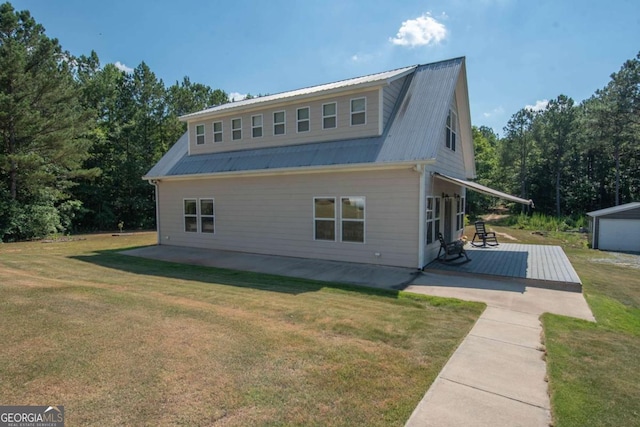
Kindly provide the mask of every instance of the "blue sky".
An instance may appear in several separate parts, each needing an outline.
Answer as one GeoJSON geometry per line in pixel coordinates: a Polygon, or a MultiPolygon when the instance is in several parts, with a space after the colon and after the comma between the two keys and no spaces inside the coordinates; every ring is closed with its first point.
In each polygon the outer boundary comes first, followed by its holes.
{"type": "Polygon", "coordinates": [[[17,0],[13,4],[17,10],[27,9],[46,29],[48,36],[57,38],[65,49],[76,55],[86,54],[95,49],[103,63],[117,63],[124,68],[133,68],[144,61],[168,86],[187,75],[194,81],[237,94],[275,93],[403,67],[466,55],[472,124],[489,126],[499,133],[513,113],[526,106],[543,106],[545,101],[564,93],[579,102],[607,84],[610,75],[640,51],[640,0],[452,0],[448,1],[376,0],[357,1],[339,0],[202,1],[74,0],[17,0]]]}

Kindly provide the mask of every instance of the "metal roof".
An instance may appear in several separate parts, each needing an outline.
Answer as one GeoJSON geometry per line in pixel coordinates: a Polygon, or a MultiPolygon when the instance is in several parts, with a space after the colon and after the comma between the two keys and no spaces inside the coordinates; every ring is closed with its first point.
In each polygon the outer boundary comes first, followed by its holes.
{"type": "Polygon", "coordinates": [[[601,216],[617,213],[633,209],[640,208],[640,202],[632,202],[625,204],[621,205],[590,212],[587,213],[588,216],[596,217],[601,216]]]}
{"type": "Polygon", "coordinates": [[[343,89],[347,87],[358,87],[376,85],[384,83],[388,80],[392,80],[412,72],[417,66],[411,66],[389,71],[340,81],[336,82],[289,91],[240,101],[231,102],[179,117],[181,121],[187,121],[191,119],[222,111],[244,108],[258,104],[263,104],[278,101],[287,100],[308,95],[316,95],[322,92],[329,92],[338,89],[343,89]]]}
{"type": "MultiPolygon", "coordinates": [[[[343,82],[353,82],[362,79],[387,79],[401,74],[400,70],[414,70],[408,76],[387,126],[382,135],[373,137],[225,152],[194,155],[187,155],[188,141],[185,133],[175,145],[144,178],[149,179],[174,176],[243,171],[254,171],[311,166],[329,166],[373,163],[380,164],[413,161],[427,161],[435,158],[442,139],[442,134],[459,75],[464,64],[464,57],[393,71],[336,83],[333,87],[348,86],[343,82]]],[[[299,91],[287,92],[293,95],[299,91]]]]}

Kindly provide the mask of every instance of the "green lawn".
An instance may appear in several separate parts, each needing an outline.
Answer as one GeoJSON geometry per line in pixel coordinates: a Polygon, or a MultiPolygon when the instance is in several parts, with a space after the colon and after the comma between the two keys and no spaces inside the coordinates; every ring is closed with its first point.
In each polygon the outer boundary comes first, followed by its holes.
{"type": "Polygon", "coordinates": [[[0,402],[4,405],[64,405],[68,425],[360,425],[403,425],[452,352],[472,326],[484,307],[480,304],[295,279],[152,261],[117,254],[118,249],[153,244],[156,235],[151,232],[129,236],[91,235],[68,242],[0,244],[0,402]]]}
{"type": "MultiPolygon", "coordinates": [[[[562,245],[583,283],[583,292],[596,318],[597,324],[567,317],[549,314],[542,315],[547,353],[547,363],[554,427],[616,426],[640,426],[640,269],[624,262],[624,258],[613,254],[587,249],[585,236],[577,233],[545,233],[545,237],[524,230],[493,226],[494,230],[517,238],[519,242],[562,245]]],[[[509,242],[504,236],[500,241],[509,242]]]]}

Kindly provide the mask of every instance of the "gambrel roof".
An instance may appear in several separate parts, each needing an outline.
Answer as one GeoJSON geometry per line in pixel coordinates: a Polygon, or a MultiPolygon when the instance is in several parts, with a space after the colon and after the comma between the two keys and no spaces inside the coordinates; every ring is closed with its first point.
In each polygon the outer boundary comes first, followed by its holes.
{"type": "Polygon", "coordinates": [[[144,179],[156,179],[201,176],[226,173],[234,173],[344,166],[382,166],[403,163],[426,163],[435,161],[438,150],[442,144],[446,119],[457,87],[464,93],[457,96],[465,105],[458,112],[460,124],[461,148],[469,178],[475,177],[475,170],[466,81],[465,59],[461,57],[449,60],[406,68],[270,96],[226,104],[181,117],[186,120],[226,109],[254,106],[262,102],[266,107],[270,102],[281,101],[286,98],[312,95],[316,96],[327,92],[364,85],[382,85],[401,78],[407,77],[387,125],[380,136],[283,146],[192,155],[188,155],[188,139],[186,133],[146,175],[144,179]]]}

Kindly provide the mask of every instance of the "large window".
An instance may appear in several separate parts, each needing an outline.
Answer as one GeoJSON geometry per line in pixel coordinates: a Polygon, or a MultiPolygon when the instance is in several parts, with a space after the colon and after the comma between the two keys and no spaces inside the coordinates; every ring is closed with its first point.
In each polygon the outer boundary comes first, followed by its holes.
{"type": "Polygon", "coordinates": [[[464,223],[464,217],[465,209],[464,211],[465,203],[465,198],[463,197],[458,197],[456,200],[456,230],[460,230],[464,228],[465,224],[464,223]]]}
{"type": "Polygon", "coordinates": [[[351,242],[364,243],[365,239],[365,197],[341,197],[341,240],[344,242],[351,242]]]}
{"type": "Polygon", "coordinates": [[[297,132],[308,132],[310,129],[310,111],[309,107],[306,107],[297,109],[297,132]]]}
{"type": "Polygon", "coordinates": [[[215,233],[215,206],[214,199],[210,198],[194,199],[184,199],[184,228],[185,232],[215,233]]]}
{"type": "Polygon", "coordinates": [[[329,197],[319,197],[314,199],[314,240],[322,240],[335,241],[336,239],[335,227],[336,211],[336,202],[335,198],[329,197]]]}
{"type": "Polygon", "coordinates": [[[323,104],[322,108],[323,114],[323,129],[329,129],[337,127],[337,103],[333,102],[334,103],[323,104]]]}
{"type": "Polygon", "coordinates": [[[456,150],[457,120],[457,114],[451,109],[447,118],[446,125],[445,143],[446,147],[454,151],[456,150]]]}
{"type": "Polygon", "coordinates": [[[214,122],[213,125],[213,130],[214,142],[222,142],[223,138],[223,124],[220,120],[219,122],[214,122]]]}
{"type": "Polygon", "coordinates": [[[232,125],[232,140],[238,140],[242,139],[242,119],[240,118],[235,118],[237,119],[232,119],[231,123],[232,125]]]}
{"type": "Polygon", "coordinates": [[[366,123],[366,98],[351,99],[351,125],[362,125],[366,123]]]}
{"type": "Polygon", "coordinates": [[[263,133],[263,116],[261,115],[255,115],[251,117],[252,131],[252,136],[253,138],[257,138],[262,137],[263,133]]]}
{"type": "Polygon", "coordinates": [[[201,145],[205,143],[205,125],[196,125],[196,143],[197,145],[201,145]]]}
{"type": "Polygon", "coordinates": [[[279,111],[273,113],[273,135],[284,135],[286,131],[286,115],[285,111],[279,111]]]}
{"type": "Polygon", "coordinates": [[[425,218],[426,224],[426,229],[427,239],[426,243],[429,244],[437,240],[440,229],[440,197],[430,197],[430,196],[426,198],[426,214],[425,218]]]}

